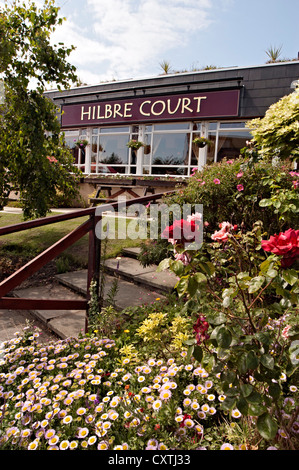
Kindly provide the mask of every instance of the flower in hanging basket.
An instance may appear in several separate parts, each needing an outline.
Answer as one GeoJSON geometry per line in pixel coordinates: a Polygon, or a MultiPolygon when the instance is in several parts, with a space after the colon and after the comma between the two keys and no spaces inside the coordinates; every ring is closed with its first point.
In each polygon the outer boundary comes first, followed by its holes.
{"type": "Polygon", "coordinates": [[[128,147],[133,149],[137,150],[141,147],[145,145],[144,144],[143,142],[132,139],[127,143],[127,145],[128,147]]]}
{"type": "Polygon", "coordinates": [[[88,140],[84,139],[79,139],[79,140],[75,142],[75,146],[76,145],[80,148],[84,148],[89,144],[88,140]]]}
{"type": "Polygon", "coordinates": [[[211,144],[211,141],[203,137],[196,137],[192,142],[196,145],[198,145],[200,147],[204,147],[209,144],[211,144]]]}

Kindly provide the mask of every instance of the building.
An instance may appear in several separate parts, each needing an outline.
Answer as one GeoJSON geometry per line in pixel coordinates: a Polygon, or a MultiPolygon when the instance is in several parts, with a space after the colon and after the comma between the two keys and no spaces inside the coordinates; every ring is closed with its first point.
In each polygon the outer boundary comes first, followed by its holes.
{"type": "Polygon", "coordinates": [[[151,78],[109,82],[91,86],[84,86],[65,91],[53,91],[46,93],[61,109],[61,123],[67,145],[72,148],[76,164],[82,171],[86,179],[102,175],[153,176],[157,178],[166,176],[187,177],[191,174],[193,168],[219,161],[224,158],[236,158],[251,136],[245,124],[248,120],[259,117],[263,117],[268,107],[292,91],[299,78],[299,61],[291,61],[247,67],[234,67],[186,73],[166,74],[151,78]],[[132,138],[145,144],[137,151],[126,146],[132,138]],[[201,148],[193,142],[196,137],[204,137],[210,142],[201,148]]]}

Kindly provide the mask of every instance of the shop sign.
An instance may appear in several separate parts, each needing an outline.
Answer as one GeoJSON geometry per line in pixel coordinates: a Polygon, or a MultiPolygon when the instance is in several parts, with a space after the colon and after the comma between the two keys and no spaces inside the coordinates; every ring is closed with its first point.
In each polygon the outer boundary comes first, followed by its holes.
{"type": "Polygon", "coordinates": [[[208,118],[214,118],[233,117],[238,116],[239,108],[239,90],[225,90],[221,91],[216,91],[179,95],[149,97],[121,100],[92,102],[77,104],[62,105],[62,127],[95,125],[116,124],[131,122],[147,122],[179,120],[190,120],[208,118]]]}

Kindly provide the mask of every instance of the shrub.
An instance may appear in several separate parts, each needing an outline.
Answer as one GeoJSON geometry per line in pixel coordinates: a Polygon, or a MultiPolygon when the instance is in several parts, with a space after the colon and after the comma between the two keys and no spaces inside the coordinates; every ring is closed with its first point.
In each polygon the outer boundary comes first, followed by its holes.
{"type": "Polygon", "coordinates": [[[216,229],[220,220],[224,220],[234,224],[242,225],[244,229],[251,230],[256,220],[261,220],[268,233],[274,233],[288,227],[286,221],[280,218],[281,212],[279,203],[265,203],[261,207],[260,202],[270,199],[279,191],[280,197],[287,193],[292,197],[288,204],[297,205],[294,209],[286,208],[291,211],[290,215],[298,218],[298,196],[293,181],[297,178],[291,171],[291,164],[284,162],[274,166],[271,162],[261,161],[249,166],[246,158],[241,157],[235,160],[224,160],[219,163],[204,167],[202,171],[198,171],[190,178],[186,187],[179,190],[173,195],[169,196],[166,200],[168,204],[177,203],[181,205],[186,204],[202,204],[204,220],[209,224],[206,229],[208,233],[213,233],[216,229]]]}

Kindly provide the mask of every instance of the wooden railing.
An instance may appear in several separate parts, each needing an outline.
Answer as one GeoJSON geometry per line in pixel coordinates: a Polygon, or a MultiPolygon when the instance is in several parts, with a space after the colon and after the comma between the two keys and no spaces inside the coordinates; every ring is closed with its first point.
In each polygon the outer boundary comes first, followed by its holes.
{"type": "Polygon", "coordinates": [[[101,241],[96,235],[96,227],[98,223],[102,218],[102,214],[111,208],[116,209],[120,209],[135,204],[145,204],[149,202],[161,199],[165,193],[151,195],[117,202],[75,211],[70,213],[62,214],[23,222],[13,225],[0,228],[0,236],[5,235],[73,219],[89,216],[88,220],[34,258],[6,279],[0,283],[0,309],[31,310],[86,310],[85,332],[88,332],[88,316],[91,282],[94,281],[99,285],[101,254],[101,241]],[[87,294],[85,299],[79,300],[39,299],[17,298],[8,296],[16,287],[20,286],[23,282],[81,238],[89,233],[88,265],[87,274],[87,294]]]}

